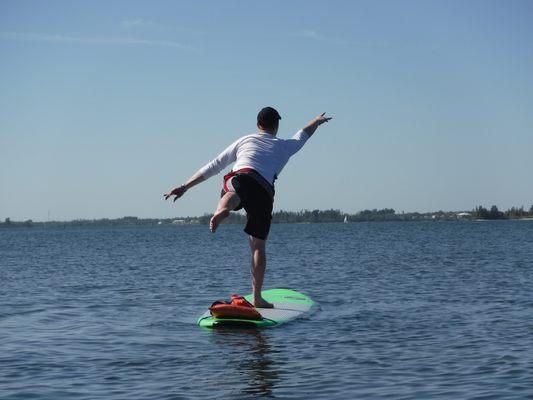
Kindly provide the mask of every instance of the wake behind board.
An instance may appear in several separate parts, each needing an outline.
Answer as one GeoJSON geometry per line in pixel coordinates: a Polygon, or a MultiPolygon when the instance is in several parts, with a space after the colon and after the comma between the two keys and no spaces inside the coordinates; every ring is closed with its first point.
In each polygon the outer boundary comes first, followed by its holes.
{"type": "MultiPolygon", "coordinates": [[[[314,303],[308,296],[293,290],[287,289],[271,289],[262,292],[262,295],[265,300],[274,304],[274,309],[262,308],[256,308],[263,318],[260,320],[254,320],[231,318],[216,318],[211,315],[209,310],[202,314],[196,323],[201,327],[212,328],[226,326],[269,327],[278,325],[289,321],[309,311],[314,303]]],[[[243,297],[252,302],[252,294],[243,297]]]]}

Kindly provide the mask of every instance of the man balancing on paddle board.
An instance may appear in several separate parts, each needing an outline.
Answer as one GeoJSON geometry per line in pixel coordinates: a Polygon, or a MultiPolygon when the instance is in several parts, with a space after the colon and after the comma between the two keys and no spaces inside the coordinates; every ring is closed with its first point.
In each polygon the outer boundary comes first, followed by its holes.
{"type": "Polygon", "coordinates": [[[273,107],[265,107],[257,114],[257,127],[260,132],[242,137],[231,144],[220,155],[196,172],[185,184],[174,188],[164,195],[165,200],[173,196],[175,201],[182,196],[190,188],[217,174],[235,161],[232,171],[225,175],[221,197],[216,210],[210,222],[210,230],[214,233],[219,225],[229,214],[233,210],[246,209],[247,221],[244,231],[249,235],[249,244],[252,254],[252,281],[254,306],[260,308],[273,308],[272,304],[263,299],[261,292],[266,266],[266,257],[265,246],[271,223],[274,195],[274,181],[292,155],[299,151],[320,125],[331,120],[331,117],[326,117],[324,113],[313,119],[290,139],[281,139],[276,137],[281,117],[273,107]]]}

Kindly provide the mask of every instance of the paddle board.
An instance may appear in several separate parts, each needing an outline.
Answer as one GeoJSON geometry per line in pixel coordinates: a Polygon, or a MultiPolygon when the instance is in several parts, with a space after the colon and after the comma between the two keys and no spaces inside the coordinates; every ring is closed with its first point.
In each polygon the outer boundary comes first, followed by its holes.
{"type": "MultiPolygon", "coordinates": [[[[266,301],[274,304],[274,309],[262,308],[256,308],[263,318],[262,320],[250,320],[231,318],[218,318],[212,317],[209,310],[200,316],[197,322],[200,327],[213,328],[223,326],[269,327],[278,325],[289,321],[309,311],[314,303],[308,296],[290,289],[272,289],[261,292],[263,297],[266,301]]],[[[244,297],[250,302],[252,302],[252,295],[250,294],[244,297]]]]}

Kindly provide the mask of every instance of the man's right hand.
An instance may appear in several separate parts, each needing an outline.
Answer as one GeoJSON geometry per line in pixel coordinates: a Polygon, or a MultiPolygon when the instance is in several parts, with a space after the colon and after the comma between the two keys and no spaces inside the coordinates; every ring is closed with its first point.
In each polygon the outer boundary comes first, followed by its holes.
{"type": "Polygon", "coordinates": [[[318,126],[322,124],[331,120],[333,118],[331,117],[326,117],[324,112],[314,119],[315,122],[318,126]]]}
{"type": "Polygon", "coordinates": [[[174,196],[176,197],[172,200],[174,201],[183,196],[183,195],[187,190],[187,189],[183,184],[182,186],[173,188],[172,190],[167,193],[164,194],[165,200],[168,200],[169,197],[174,196]]]}
{"type": "Polygon", "coordinates": [[[303,129],[309,136],[312,136],[318,127],[319,126],[324,123],[329,121],[333,118],[331,117],[327,117],[326,118],[325,113],[322,113],[307,124],[303,129]]]}

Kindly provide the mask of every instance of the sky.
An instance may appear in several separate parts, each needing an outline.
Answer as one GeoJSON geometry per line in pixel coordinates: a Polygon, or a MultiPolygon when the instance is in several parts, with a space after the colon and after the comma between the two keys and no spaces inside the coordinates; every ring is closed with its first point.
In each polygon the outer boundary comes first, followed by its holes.
{"type": "Polygon", "coordinates": [[[504,208],[533,205],[533,3],[529,1],[236,1],[141,1],[1,1],[0,6],[0,220],[63,220],[130,216],[164,218],[200,215],[215,210],[223,174],[198,185],[175,203],[163,202],[163,192],[183,182],[237,138],[256,131],[256,113],[266,105],[276,107],[282,116],[279,137],[289,137],[322,111],[333,116],[289,162],[277,180],[275,210],[338,209],[351,214],[363,209],[390,208],[400,211],[469,210],[478,205],[504,208]]]}

